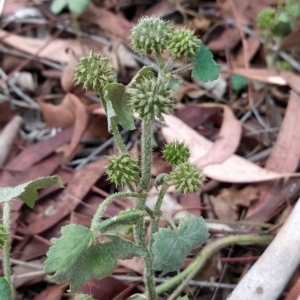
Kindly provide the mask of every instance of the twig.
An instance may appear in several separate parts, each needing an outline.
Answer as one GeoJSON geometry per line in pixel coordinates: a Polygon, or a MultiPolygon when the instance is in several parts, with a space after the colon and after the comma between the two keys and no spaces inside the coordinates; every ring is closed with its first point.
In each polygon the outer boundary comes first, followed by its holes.
{"type": "Polygon", "coordinates": [[[300,262],[300,232],[298,229],[300,225],[300,198],[299,198],[292,212],[283,226],[278,233],[276,237],[259,259],[242,279],[232,293],[228,300],[273,300],[278,298],[298,266],[300,262]]]}

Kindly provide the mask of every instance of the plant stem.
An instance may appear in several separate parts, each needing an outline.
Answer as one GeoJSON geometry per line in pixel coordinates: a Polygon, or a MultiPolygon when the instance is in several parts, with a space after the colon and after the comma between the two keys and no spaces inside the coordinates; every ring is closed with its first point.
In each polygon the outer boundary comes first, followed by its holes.
{"type": "MultiPolygon", "coordinates": [[[[151,176],[152,150],[152,122],[147,122],[143,120],[142,125],[141,150],[142,155],[141,159],[142,171],[141,177],[138,188],[139,191],[143,192],[137,200],[135,205],[135,209],[142,210],[144,211],[146,208],[146,202],[151,176]]],[[[135,239],[138,245],[143,246],[146,250],[146,254],[144,258],[144,277],[146,289],[147,297],[148,300],[156,300],[157,298],[155,287],[154,276],[153,263],[153,257],[151,252],[147,245],[145,233],[144,221],[142,220],[135,225],[134,232],[135,239]]]]}
{"type": "Polygon", "coordinates": [[[117,127],[117,126],[113,120],[111,120],[111,126],[112,132],[114,136],[121,153],[126,153],[128,152],[124,144],[123,140],[117,127]]]}
{"type": "MultiPolygon", "coordinates": [[[[110,120],[111,128],[112,132],[121,153],[126,153],[128,152],[125,146],[122,138],[116,124],[113,119],[110,120]]],[[[103,91],[100,89],[97,90],[97,91],[101,98],[103,106],[107,116],[108,116],[107,111],[107,104],[105,100],[103,91]]]]}
{"type": "MultiPolygon", "coordinates": [[[[152,122],[147,122],[143,120],[142,125],[141,149],[142,156],[141,158],[142,172],[141,179],[139,184],[139,188],[144,192],[148,192],[151,176],[152,151],[152,122]]],[[[145,203],[141,203],[142,207],[140,207],[140,209],[144,209],[144,207],[145,203]]],[[[146,201],[146,197],[145,196],[144,202],[146,201]]]]}
{"type": "Polygon", "coordinates": [[[160,52],[156,52],[155,54],[157,63],[158,63],[159,69],[162,70],[164,69],[165,64],[160,52]]]}
{"type": "Polygon", "coordinates": [[[10,267],[10,247],[11,249],[10,240],[10,203],[11,202],[7,201],[3,203],[3,225],[5,232],[6,239],[5,239],[3,247],[3,266],[4,276],[10,287],[11,293],[12,294],[11,270],[10,267]]]}
{"type": "Polygon", "coordinates": [[[159,193],[156,204],[155,203],[154,214],[155,217],[152,223],[152,234],[158,231],[159,227],[159,223],[161,212],[160,214],[160,210],[163,200],[168,188],[169,188],[169,185],[165,183],[164,182],[159,193]]]}
{"type": "Polygon", "coordinates": [[[140,194],[135,192],[134,193],[130,192],[119,192],[121,193],[116,193],[112,195],[111,195],[102,202],[99,206],[92,220],[91,226],[91,230],[94,230],[97,226],[99,223],[102,216],[108,205],[114,201],[116,199],[122,197],[133,197],[137,198],[140,197],[140,194]]]}
{"type": "Polygon", "coordinates": [[[192,263],[183,271],[177,275],[173,277],[168,281],[158,286],[156,289],[157,294],[160,294],[172,288],[181,282],[181,283],[173,293],[167,300],[174,300],[178,295],[184,288],[188,283],[204,266],[212,255],[219,250],[224,247],[234,244],[254,243],[257,244],[269,244],[273,240],[274,236],[268,235],[264,236],[250,235],[236,235],[234,236],[229,236],[215,241],[210,244],[205,246],[192,263]]]}

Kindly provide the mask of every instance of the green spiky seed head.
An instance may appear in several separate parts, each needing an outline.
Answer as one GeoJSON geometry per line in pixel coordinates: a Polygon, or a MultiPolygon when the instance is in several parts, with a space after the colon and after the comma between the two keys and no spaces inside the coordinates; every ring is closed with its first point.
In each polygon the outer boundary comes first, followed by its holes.
{"type": "Polygon", "coordinates": [[[163,20],[157,17],[142,17],[139,21],[133,28],[130,36],[131,40],[131,44],[134,51],[139,54],[143,56],[149,56],[152,52],[156,53],[160,53],[167,48],[167,44],[171,37],[171,29],[169,25],[163,20]]]}
{"type": "Polygon", "coordinates": [[[125,153],[118,156],[112,156],[108,158],[109,162],[106,168],[106,172],[110,181],[117,185],[123,185],[132,181],[137,182],[139,173],[139,168],[136,161],[132,158],[131,158],[129,154],[125,153]]]}
{"type": "Polygon", "coordinates": [[[7,236],[4,228],[3,225],[0,225],[0,249],[3,247],[4,243],[7,239],[8,238],[7,236]]]}
{"type": "Polygon", "coordinates": [[[163,157],[166,161],[172,165],[179,165],[179,164],[187,162],[190,157],[190,150],[183,142],[175,141],[168,144],[164,147],[163,153],[163,157]]]}
{"type": "Polygon", "coordinates": [[[194,35],[194,32],[187,28],[182,28],[180,29],[176,29],[172,34],[172,36],[169,45],[168,44],[168,49],[174,57],[179,58],[189,58],[194,56],[199,49],[201,44],[201,40],[194,35]]]}
{"type": "Polygon", "coordinates": [[[80,61],[76,68],[74,81],[78,84],[76,85],[83,84],[84,88],[88,90],[88,89],[92,89],[96,91],[101,90],[108,84],[115,81],[112,68],[109,62],[109,58],[104,58],[97,54],[91,52],[90,54],[84,57],[80,58],[80,61]]]}
{"type": "Polygon", "coordinates": [[[268,30],[272,31],[276,27],[278,23],[276,14],[276,10],[272,8],[267,8],[260,11],[257,17],[257,24],[260,29],[264,30],[268,30]]]}
{"type": "Polygon", "coordinates": [[[193,193],[197,192],[199,188],[203,186],[203,183],[205,179],[204,175],[202,174],[202,170],[196,165],[192,163],[188,162],[186,162],[176,166],[170,174],[170,183],[175,186],[175,188],[185,194],[188,193],[193,193]]]}
{"type": "Polygon", "coordinates": [[[140,82],[136,83],[134,87],[129,89],[130,97],[130,104],[134,111],[138,113],[141,118],[146,121],[153,121],[157,116],[162,122],[163,118],[162,113],[170,114],[173,110],[175,105],[175,99],[171,94],[168,85],[169,84],[167,80],[165,80],[154,78],[149,79],[145,78],[140,82]]]}
{"type": "Polygon", "coordinates": [[[80,294],[76,295],[73,299],[74,300],[95,300],[91,295],[85,294],[80,294]]]}

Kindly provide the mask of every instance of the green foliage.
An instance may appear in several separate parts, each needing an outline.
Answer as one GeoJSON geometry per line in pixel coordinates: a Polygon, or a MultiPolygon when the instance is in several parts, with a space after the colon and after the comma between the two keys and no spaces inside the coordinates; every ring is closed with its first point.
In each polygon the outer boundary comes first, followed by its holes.
{"type": "Polygon", "coordinates": [[[2,277],[0,277],[0,292],[1,300],[10,300],[12,299],[11,290],[10,286],[6,279],[2,277]]]}
{"type": "Polygon", "coordinates": [[[51,3],[51,7],[50,8],[52,13],[54,14],[58,14],[66,7],[68,8],[71,13],[76,15],[80,15],[83,13],[84,13],[91,1],[92,0],[55,0],[51,3]]]}
{"type": "Polygon", "coordinates": [[[14,187],[10,187],[0,188],[0,202],[6,202],[18,197],[24,202],[31,208],[33,208],[36,201],[38,197],[38,193],[37,190],[43,188],[54,187],[52,186],[64,187],[59,176],[50,176],[48,177],[44,177],[25,183],[19,185],[14,187]]]}
{"type": "Polygon", "coordinates": [[[190,157],[190,150],[183,142],[175,141],[168,144],[164,147],[163,153],[163,157],[166,161],[172,165],[176,165],[187,162],[190,157]]]}
{"type": "Polygon", "coordinates": [[[4,226],[1,224],[0,225],[0,251],[2,247],[3,247],[4,243],[8,237],[7,236],[4,226]]]}
{"type": "Polygon", "coordinates": [[[186,295],[182,297],[181,296],[176,299],[177,300],[189,300],[188,296],[186,295]]]}
{"type": "Polygon", "coordinates": [[[275,68],[276,68],[283,71],[292,71],[292,66],[287,62],[283,60],[277,60],[275,63],[275,68]]]}
{"type": "Polygon", "coordinates": [[[106,172],[110,181],[117,185],[122,185],[130,183],[131,181],[138,182],[139,168],[136,161],[132,158],[131,158],[129,154],[125,153],[118,156],[112,156],[108,158],[109,162],[106,168],[106,172]]]}
{"type": "Polygon", "coordinates": [[[213,58],[213,55],[209,48],[202,44],[201,45],[195,56],[191,58],[191,62],[193,63],[194,67],[193,71],[192,72],[192,77],[194,77],[198,79],[203,82],[213,81],[214,80],[218,79],[218,74],[220,69],[220,65],[215,62],[213,58]]]}
{"type": "Polygon", "coordinates": [[[52,245],[47,253],[47,258],[44,269],[45,273],[50,274],[49,279],[59,284],[70,283],[70,291],[76,291],[93,276],[97,279],[101,279],[110,275],[114,271],[117,266],[117,259],[127,259],[144,255],[144,248],[133,244],[116,236],[102,236],[106,241],[99,242],[97,238],[97,234],[86,227],[80,225],[72,224],[61,228],[62,236],[58,239],[51,239],[52,245]]]}
{"type": "Polygon", "coordinates": [[[176,231],[169,228],[160,228],[159,231],[153,234],[154,242],[152,246],[152,250],[154,257],[154,270],[175,271],[180,269],[186,256],[194,249],[202,245],[207,240],[209,236],[206,224],[202,217],[197,217],[191,214],[186,214],[180,221],[176,231]]]}
{"type": "Polygon", "coordinates": [[[74,300],[95,300],[91,295],[85,294],[80,294],[76,295],[73,299],[74,300]]]}
{"type": "Polygon", "coordinates": [[[171,29],[165,21],[159,18],[153,17],[145,17],[140,19],[138,23],[133,27],[131,35],[131,43],[133,50],[143,56],[149,56],[152,52],[156,53],[160,53],[167,48],[167,44],[171,37],[171,29]]]}
{"type": "Polygon", "coordinates": [[[248,86],[248,79],[245,77],[237,74],[233,74],[231,78],[232,86],[232,87],[235,92],[239,92],[244,89],[244,88],[248,86]]]}
{"type": "Polygon", "coordinates": [[[168,49],[174,57],[179,58],[189,58],[194,56],[199,49],[201,44],[201,40],[197,38],[194,34],[194,32],[187,28],[183,28],[179,29],[176,29],[173,31],[171,39],[169,44],[168,45],[168,49]]]}
{"type": "MultiPolygon", "coordinates": [[[[62,236],[58,239],[52,239],[53,246],[49,249],[45,266],[45,272],[50,275],[50,279],[59,284],[69,283],[71,291],[77,290],[92,277],[100,279],[110,275],[117,266],[117,259],[124,259],[142,255],[145,265],[146,295],[135,295],[129,299],[157,300],[151,267],[154,263],[156,269],[175,270],[180,268],[186,255],[193,249],[205,242],[209,235],[203,219],[188,214],[180,222],[178,227],[169,219],[174,229],[159,229],[160,210],[164,196],[169,186],[173,185],[183,193],[196,192],[203,183],[204,177],[200,168],[194,164],[189,163],[190,151],[186,145],[177,141],[166,146],[162,155],[173,167],[171,174],[161,174],[156,178],[154,186],[163,185],[153,211],[146,206],[147,192],[151,181],[152,139],[152,126],[156,118],[163,120],[163,114],[169,114],[174,110],[175,104],[174,92],[179,92],[181,81],[175,74],[185,70],[181,68],[173,71],[176,59],[189,58],[195,68],[191,75],[205,82],[217,79],[220,67],[214,60],[211,51],[188,29],[175,29],[162,19],[154,17],[146,17],[141,19],[131,32],[131,44],[134,51],[143,56],[155,55],[159,69],[156,75],[150,66],[143,67],[126,86],[115,82],[112,69],[107,58],[91,53],[86,57],[81,58],[75,74],[75,82],[82,85],[87,89],[93,89],[100,95],[107,117],[109,131],[115,136],[121,155],[109,157],[106,170],[109,179],[117,185],[128,185],[131,192],[117,193],[111,195],[100,204],[92,220],[91,229],[75,224],[62,227],[62,236]],[[142,120],[141,151],[141,169],[128,152],[116,125],[120,125],[126,130],[135,130],[133,112],[138,113],[142,120]],[[114,217],[101,221],[101,217],[108,205],[118,198],[126,195],[134,199],[134,209],[122,212],[114,217]],[[133,226],[136,245],[119,237],[126,226],[133,226]],[[149,215],[154,242],[152,246],[146,241],[144,215],[149,215]],[[160,53],[168,49],[172,55],[168,61],[164,62],[160,53]]],[[[186,65],[186,71],[190,69],[190,65],[186,65]]]]}
{"type": "Polygon", "coordinates": [[[170,182],[169,180],[170,185],[174,185],[176,189],[180,191],[185,194],[188,193],[193,193],[197,192],[199,188],[203,186],[203,181],[204,183],[205,178],[202,173],[202,171],[198,166],[194,164],[189,162],[185,162],[175,166],[170,174],[170,182]]]}
{"type": "Polygon", "coordinates": [[[177,78],[178,77],[172,76],[169,72],[166,76],[166,80],[168,88],[173,91],[177,93],[180,89],[181,79],[177,78]]]}
{"type": "MultiPolygon", "coordinates": [[[[108,118],[113,119],[116,124],[120,124],[125,130],[135,130],[134,119],[133,114],[129,106],[130,95],[127,93],[124,85],[116,83],[109,83],[104,88],[104,95],[105,101],[108,107],[108,101],[109,103],[109,107],[113,109],[108,116],[108,118]]],[[[109,130],[111,131],[110,125],[109,130]]]]}

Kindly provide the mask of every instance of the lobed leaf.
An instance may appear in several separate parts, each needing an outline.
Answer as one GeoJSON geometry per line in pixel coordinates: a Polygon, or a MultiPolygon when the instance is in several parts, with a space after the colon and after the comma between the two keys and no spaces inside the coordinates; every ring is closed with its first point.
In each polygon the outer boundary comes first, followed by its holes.
{"type": "Polygon", "coordinates": [[[220,67],[220,65],[215,62],[213,58],[213,55],[209,48],[202,44],[201,45],[199,49],[196,53],[194,57],[191,58],[191,62],[193,63],[194,67],[193,71],[192,72],[192,77],[194,77],[198,79],[203,82],[205,82],[212,81],[218,79],[220,67]]]}
{"type": "Polygon", "coordinates": [[[180,221],[176,231],[169,228],[160,228],[159,231],[153,234],[154,242],[152,246],[152,250],[154,257],[154,270],[175,271],[181,268],[185,258],[191,251],[204,243],[208,239],[209,235],[207,227],[202,217],[197,217],[191,214],[186,214],[180,221]]]}
{"type": "Polygon", "coordinates": [[[0,292],[1,300],[10,300],[12,299],[11,290],[10,286],[6,279],[4,277],[0,277],[0,292]]]}
{"type": "Polygon", "coordinates": [[[0,202],[6,202],[18,197],[24,202],[31,208],[33,208],[36,200],[38,199],[38,194],[37,190],[42,188],[46,188],[54,186],[63,187],[62,181],[59,176],[47,176],[49,177],[44,177],[25,183],[19,185],[14,187],[8,187],[0,188],[0,202]]]}
{"type": "Polygon", "coordinates": [[[50,274],[49,279],[59,284],[69,283],[71,292],[78,290],[85,283],[89,281],[92,276],[99,280],[110,275],[114,271],[117,266],[117,259],[129,259],[135,256],[143,256],[145,252],[143,248],[116,236],[103,236],[108,242],[99,242],[96,234],[88,228],[77,224],[71,224],[61,228],[62,236],[58,239],[51,239],[52,245],[47,253],[47,259],[44,268],[45,273],[50,274]]]}

